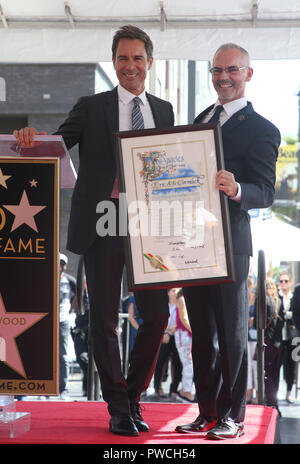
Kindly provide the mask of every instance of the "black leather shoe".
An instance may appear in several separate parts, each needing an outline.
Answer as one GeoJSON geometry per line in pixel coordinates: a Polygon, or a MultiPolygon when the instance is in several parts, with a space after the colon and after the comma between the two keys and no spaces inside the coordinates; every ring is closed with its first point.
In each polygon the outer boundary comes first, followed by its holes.
{"type": "Polygon", "coordinates": [[[139,432],[147,432],[149,431],[149,427],[147,423],[144,420],[141,413],[141,407],[139,403],[138,402],[131,404],[131,414],[134,422],[139,432]]]}
{"type": "Polygon", "coordinates": [[[115,416],[111,416],[109,423],[109,431],[116,434],[120,435],[131,436],[137,436],[139,435],[138,430],[131,416],[127,415],[113,415],[115,416]]]}
{"type": "Polygon", "coordinates": [[[230,419],[224,420],[226,419],[222,419],[217,422],[217,423],[215,427],[210,430],[209,431],[206,436],[209,439],[221,440],[225,439],[236,438],[244,434],[244,427],[242,423],[236,423],[232,420],[230,419]]]}
{"type": "Polygon", "coordinates": [[[195,421],[189,424],[184,425],[180,425],[175,428],[175,431],[182,433],[194,433],[205,432],[213,428],[216,424],[216,419],[212,418],[204,418],[203,416],[199,415],[195,421]]]}

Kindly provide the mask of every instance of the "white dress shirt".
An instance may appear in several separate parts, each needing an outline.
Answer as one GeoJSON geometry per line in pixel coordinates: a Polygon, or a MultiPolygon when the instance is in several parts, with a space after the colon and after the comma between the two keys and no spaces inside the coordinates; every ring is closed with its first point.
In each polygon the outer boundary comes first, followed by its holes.
{"type": "MultiPolygon", "coordinates": [[[[242,97],[242,98],[226,103],[222,105],[224,109],[220,114],[220,119],[219,119],[221,127],[226,122],[227,122],[229,118],[231,118],[235,113],[239,111],[243,108],[247,106],[247,101],[246,97],[242,97]]],[[[204,123],[206,122],[210,119],[214,112],[216,107],[222,104],[220,102],[218,99],[210,112],[206,115],[202,122],[204,123]]]]}
{"type": "MultiPolygon", "coordinates": [[[[119,84],[117,88],[118,94],[119,116],[119,131],[123,131],[132,130],[132,112],[134,104],[133,99],[137,96],[124,88],[119,84]]],[[[155,124],[153,116],[150,105],[146,96],[145,90],[138,96],[141,100],[140,107],[144,121],[144,128],[147,129],[151,128],[155,128],[155,124]]],[[[118,198],[119,196],[117,179],[116,177],[114,184],[111,196],[113,198],[118,198]]]]}
{"type": "MultiPolygon", "coordinates": [[[[119,112],[119,130],[121,131],[132,130],[132,121],[131,117],[134,103],[133,104],[133,100],[136,96],[121,86],[119,84],[118,86],[119,112]]],[[[145,90],[138,96],[141,100],[140,107],[144,121],[144,129],[155,128],[155,124],[150,105],[146,96],[145,90]]]]}
{"type": "MultiPolygon", "coordinates": [[[[235,113],[239,111],[243,108],[247,106],[247,100],[245,96],[241,98],[227,103],[222,105],[224,109],[220,114],[219,122],[221,126],[227,122],[235,113]]],[[[215,104],[211,111],[203,119],[202,123],[208,122],[212,116],[215,110],[216,106],[221,105],[219,98],[215,104]]],[[[241,185],[237,182],[238,187],[238,191],[236,196],[230,198],[235,201],[240,202],[242,197],[241,185]]]]}

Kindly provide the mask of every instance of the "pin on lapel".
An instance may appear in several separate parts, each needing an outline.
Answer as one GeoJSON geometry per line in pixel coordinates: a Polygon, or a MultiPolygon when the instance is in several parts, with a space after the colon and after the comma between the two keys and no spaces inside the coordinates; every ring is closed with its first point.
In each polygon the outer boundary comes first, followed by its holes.
{"type": "Polygon", "coordinates": [[[240,115],[236,118],[241,121],[245,119],[245,116],[244,115],[240,115]]]}

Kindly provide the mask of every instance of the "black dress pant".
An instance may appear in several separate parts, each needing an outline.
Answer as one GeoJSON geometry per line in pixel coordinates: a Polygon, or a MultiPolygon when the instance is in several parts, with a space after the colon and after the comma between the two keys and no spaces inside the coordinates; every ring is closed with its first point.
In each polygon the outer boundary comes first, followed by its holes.
{"type": "Polygon", "coordinates": [[[292,345],[292,339],[288,340],[283,340],[281,344],[281,356],[280,363],[283,367],[283,377],[286,383],[287,387],[287,391],[291,391],[295,382],[296,374],[296,363],[293,358],[292,353],[296,345],[292,345]]]}
{"type": "Polygon", "coordinates": [[[94,357],[100,378],[103,397],[108,404],[108,410],[111,415],[129,414],[129,403],[138,400],[141,393],[146,390],[152,377],[163,334],[167,324],[169,315],[167,290],[149,290],[135,292],[135,298],[139,313],[143,322],[138,331],[133,349],[130,356],[128,377],[126,382],[122,372],[118,339],[116,329],[118,325],[118,311],[120,299],[121,284],[124,262],[123,238],[118,236],[97,237],[84,256],[85,268],[90,306],[90,320],[94,357]]]}
{"type": "Polygon", "coordinates": [[[247,385],[247,353],[248,319],[247,284],[249,265],[249,256],[235,255],[234,259],[236,279],[234,283],[226,283],[218,285],[212,285],[184,288],[184,295],[192,331],[192,352],[196,393],[200,413],[205,417],[212,416],[221,419],[231,418],[237,422],[244,421],[245,412],[247,385]]]}

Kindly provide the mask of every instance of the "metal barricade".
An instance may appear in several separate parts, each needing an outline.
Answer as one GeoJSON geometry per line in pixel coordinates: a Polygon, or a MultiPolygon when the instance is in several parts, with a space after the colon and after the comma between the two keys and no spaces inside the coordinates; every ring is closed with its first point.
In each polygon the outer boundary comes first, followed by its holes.
{"type": "Polygon", "coordinates": [[[266,278],[265,263],[265,256],[263,250],[259,250],[258,259],[257,289],[257,315],[256,313],[257,327],[257,380],[258,388],[257,392],[258,398],[258,404],[264,405],[265,401],[265,387],[264,380],[265,376],[264,369],[264,351],[265,347],[264,340],[264,332],[266,325],[266,287],[265,282],[266,278]]]}
{"type": "Polygon", "coordinates": [[[130,329],[130,322],[127,313],[119,313],[119,331],[118,335],[119,339],[119,344],[124,377],[127,378],[128,371],[129,355],[129,351],[130,329]],[[123,335],[123,331],[126,326],[125,334],[125,341],[123,335]],[[124,327],[125,323],[127,325],[124,327]]]}
{"type": "Polygon", "coordinates": [[[95,401],[100,399],[101,397],[101,392],[100,381],[97,369],[94,361],[93,348],[92,339],[90,333],[90,327],[89,330],[89,336],[88,365],[88,369],[87,392],[87,399],[90,401],[95,400],[95,401]]]}
{"type": "MultiPolygon", "coordinates": [[[[90,325],[89,323],[88,332],[88,363],[87,386],[87,400],[99,400],[101,397],[101,393],[100,382],[98,372],[94,360],[92,339],[91,334],[90,325]]],[[[84,287],[84,279],[85,277],[83,256],[80,256],[77,269],[76,288],[77,306],[77,310],[79,315],[83,315],[85,312],[83,301],[84,287]]]]}

